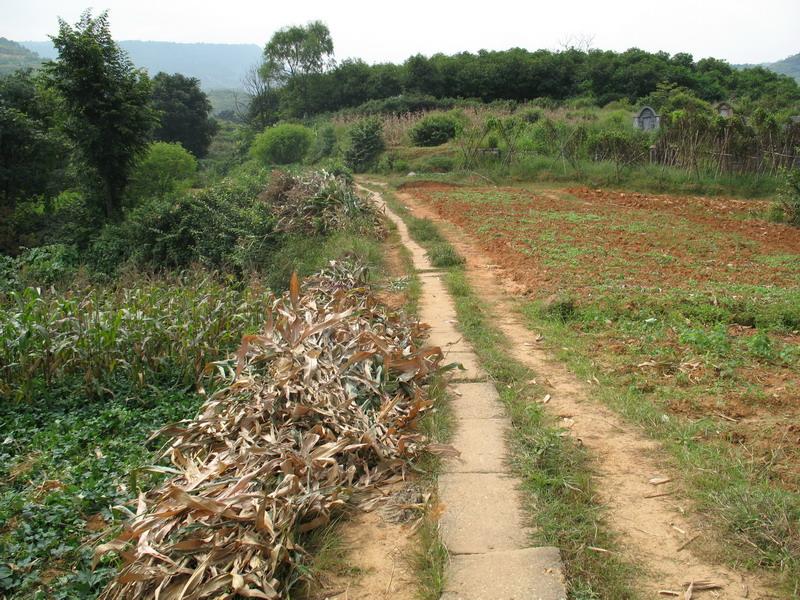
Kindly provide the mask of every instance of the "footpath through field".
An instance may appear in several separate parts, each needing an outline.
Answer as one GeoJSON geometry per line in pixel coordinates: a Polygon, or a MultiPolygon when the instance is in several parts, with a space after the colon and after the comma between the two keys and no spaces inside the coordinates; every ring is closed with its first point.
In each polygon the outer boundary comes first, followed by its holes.
{"type": "Polygon", "coordinates": [[[442,600],[560,600],[566,598],[560,555],[556,547],[531,547],[531,536],[523,515],[517,480],[511,475],[507,465],[506,433],[510,427],[494,385],[488,381],[472,348],[462,338],[456,327],[456,310],[439,273],[430,264],[423,248],[411,239],[404,221],[386,206],[379,193],[372,192],[373,201],[385,208],[387,216],[396,224],[402,242],[410,251],[421,280],[420,320],[431,325],[429,343],[443,347],[447,362],[460,362],[465,370],[457,372],[450,382],[448,390],[456,423],[453,444],[461,456],[447,462],[439,479],[439,498],[442,508],[440,534],[450,557],[442,600]]]}
{"type": "MultiPolygon", "coordinates": [[[[739,599],[778,598],[769,590],[771,586],[745,571],[736,570],[712,559],[707,553],[695,551],[693,541],[707,533],[701,518],[691,513],[691,505],[676,487],[668,486],[654,487],[653,480],[663,474],[666,463],[663,451],[658,444],[625,422],[609,409],[592,400],[589,386],[577,378],[542,349],[535,333],[521,324],[514,300],[514,290],[504,286],[502,273],[464,232],[423,205],[411,193],[401,192],[397,197],[417,218],[428,218],[437,222],[446,238],[467,261],[466,274],[470,285],[495,317],[494,322],[506,337],[514,341],[512,357],[531,368],[549,387],[551,397],[547,405],[550,412],[563,420],[570,433],[591,452],[600,500],[606,506],[609,525],[619,537],[626,558],[642,570],[636,587],[646,599],[679,593],[686,597],[699,597],[702,584],[710,582],[719,587],[708,592],[709,597],[739,599]]],[[[452,333],[446,323],[453,318],[428,307],[422,316],[428,323],[436,323],[437,342],[452,333]]],[[[425,279],[428,292],[444,296],[444,290],[432,274],[425,279]]],[[[446,494],[455,474],[444,477],[442,488],[446,494]]],[[[443,526],[449,544],[454,539],[448,528],[452,526],[447,519],[443,526]]],[[[486,516],[499,513],[488,503],[483,511],[486,516]]],[[[415,251],[415,263],[424,252],[417,247],[415,251]]],[[[466,408],[455,404],[463,420],[466,408]]],[[[463,444],[466,436],[462,432],[455,443],[463,444]]],[[[405,228],[399,224],[405,242],[407,236],[405,228]]],[[[449,519],[458,519],[458,515],[451,513],[449,519]]],[[[466,549],[455,545],[456,552],[466,549]]]]}

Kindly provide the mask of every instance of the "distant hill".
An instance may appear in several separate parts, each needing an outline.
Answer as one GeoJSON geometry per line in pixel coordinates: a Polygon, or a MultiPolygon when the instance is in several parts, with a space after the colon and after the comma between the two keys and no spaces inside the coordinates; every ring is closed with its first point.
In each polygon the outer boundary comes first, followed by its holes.
{"type": "MultiPolygon", "coordinates": [[[[135,65],[146,69],[152,77],[160,71],[171,73],[179,73],[200,79],[202,86],[205,90],[224,89],[241,89],[241,82],[248,68],[260,61],[263,49],[255,44],[227,44],[162,42],[130,40],[118,42],[120,46],[127,52],[135,65]]],[[[56,58],[56,53],[51,41],[37,42],[22,41],[21,45],[47,59],[56,58]]]]}
{"type": "Polygon", "coordinates": [[[41,64],[42,60],[40,56],[30,50],[15,42],[0,36],[0,76],[8,74],[21,68],[36,68],[41,64]]]}
{"type": "Polygon", "coordinates": [[[800,52],[783,60],[768,64],[764,66],[776,72],[791,76],[800,82],[800,52]]]}
{"type": "Polygon", "coordinates": [[[737,64],[732,66],[739,69],[750,68],[760,66],[775,72],[793,77],[796,81],[800,82],[800,53],[794,55],[778,61],[770,63],[752,64],[737,64]]]}

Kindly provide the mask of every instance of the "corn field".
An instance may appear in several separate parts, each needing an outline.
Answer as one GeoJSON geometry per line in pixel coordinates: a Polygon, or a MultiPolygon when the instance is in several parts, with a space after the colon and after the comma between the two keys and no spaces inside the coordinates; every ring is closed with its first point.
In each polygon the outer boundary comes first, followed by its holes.
{"type": "Polygon", "coordinates": [[[7,399],[30,400],[40,384],[49,385],[71,376],[82,376],[89,396],[103,395],[111,378],[125,377],[138,386],[149,385],[156,376],[167,376],[177,384],[191,384],[201,374],[205,364],[235,345],[243,333],[252,329],[261,321],[266,305],[266,298],[257,285],[237,289],[225,285],[210,275],[139,281],[118,287],[77,289],[64,294],[48,293],[32,287],[9,293],[0,301],[0,396],[7,399]]]}

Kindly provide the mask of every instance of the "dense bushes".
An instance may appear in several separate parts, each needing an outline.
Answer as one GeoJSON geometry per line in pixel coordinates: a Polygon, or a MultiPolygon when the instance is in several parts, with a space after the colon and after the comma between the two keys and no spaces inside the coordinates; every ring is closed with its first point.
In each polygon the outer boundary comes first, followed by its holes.
{"type": "MultiPolygon", "coordinates": [[[[4,289],[67,283],[80,267],[86,267],[87,277],[105,279],[116,276],[124,269],[160,271],[198,266],[239,276],[248,272],[270,272],[276,256],[280,255],[293,237],[300,237],[322,246],[330,235],[346,231],[351,235],[377,239],[383,231],[381,220],[370,203],[355,193],[350,175],[346,170],[309,172],[299,175],[277,172],[270,177],[265,170],[241,167],[230,177],[201,190],[183,189],[144,198],[128,211],[122,223],[109,223],[89,235],[82,244],[68,243],[69,238],[82,238],[70,230],[50,244],[23,251],[17,259],[6,258],[0,265],[4,289]]],[[[321,266],[317,260],[311,260],[315,267],[321,266]]]]}
{"type": "Polygon", "coordinates": [[[414,145],[418,146],[429,147],[441,145],[452,139],[456,136],[459,125],[455,118],[449,115],[439,114],[433,114],[425,117],[418,121],[410,131],[410,136],[414,145]]]}
{"type": "Polygon", "coordinates": [[[630,129],[616,129],[606,128],[593,133],[588,140],[588,149],[595,160],[606,160],[614,163],[616,179],[619,180],[622,169],[626,166],[643,160],[647,155],[648,144],[649,140],[646,134],[630,129]]]}
{"type": "Polygon", "coordinates": [[[376,164],[378,158],[385,148],[382,132],[382,125],[381,121],[373,117],[358,122],[352,126],[349,132],[349,144],[345,152],[344,159],[346,166],[356,172],[363,172],[376,164]]]}
{"type": "Polygon", "coordinates": [[[275,164],[282,165],[300,162],[305,156],[313,140],[313,133],[306,127],[295,124],[280,124],[266,129],[256,136],[251,147],[251,156],[257,160],[263,165],[275,164]]]}
{"type": "MultiPolygon", "coordinates": [[[[594,49],[586,52],[575,49],[554,52],[543,50],[532,51],[516,48],[504,51],[462,52],[454,55],[412,56],[401,65],[389,64],[368,65],[360,61],[344,61],[326,72],[303,76],[293,85],[287,85],[277,92],[280,109],[295,117],[360,107],[361,114],[399,113],[448,109],[458,104],[456,98],[475,99],[485,102],[500,100],[523,102],[539,98],[557,102],[580,97],[584,104],[598,106],[619,100],[637,102],[654,92],[661,82],[682,85],[707,101],[713,102],[731,98],[763,104],[769,109],[786,108],[800,102],[800,89],[792,78],[760,68],[737,69],[723,61],[710,58],[695,61],[691,55],[680,53],[671,56],[663,52],[652,53],[634,48],[621,53],[594,49]]],[[[269,90],[267,97],[276,94],[275,90],[269,90]]]]}
{"type": "Polygon", "coordinates": [[[130,197],[138,199],[156,196],[162,196],[174,191],[183,184],[188,182],[197,172],[197,161],[193,155],[178,143],[156,142],[151,144],[143,158],[138,162],[133,171],[127,193],[130,197]]]}
{"type": "Polygon", "coordinates": [[[111,275],[125,262],[137,267],[156,269],[183,268],[195,262],[209,268],[238,272],[255,268],[272,242],[273,219],[267,207],[255,200],[267,182],[266,171],[246,172],[240,171],[235,177],[231,177],[200,191],[188,191],[150,199],[130,211],[124,223],[107,225],[94,240],[87,257],[91,266],[98,271],[111,275]]]}

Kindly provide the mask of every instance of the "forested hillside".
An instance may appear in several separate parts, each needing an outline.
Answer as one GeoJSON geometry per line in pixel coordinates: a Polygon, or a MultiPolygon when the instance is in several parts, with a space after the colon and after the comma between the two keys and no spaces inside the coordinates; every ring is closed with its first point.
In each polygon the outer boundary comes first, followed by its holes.
{"type": "Polygon", "coordinates": [[[0,37],[0,77],[21,68],[34,68],[41,64],[42,60],[39,56],[30,50],[15,42],[2,37],[0,37]]]}
{"type": "Polygon", "coordinates": [[[739,71],[726,62],[711,58],[695,61],[690,54],[650,53],[636,48],[623,52],[593,50],[586,52],[575,49],[559,52],[543,50],[533,51],[516,48],[505,51],[485,51],[452,55],[412,56],[402,64],[385,64],[369,65],[359,60],[346,60],[326,72],[309,72],[306,76],[292,79],[280,92],[286,113],[297,115],[333,111],[403,94],[411,94],[442,98],[475,98],[485,102],[500,100],[524,101],[543,98],[559,101],[579,97],[601,106],[616,100],[636,101],[654,92],[659,84],[673,84],[690,90],[704,100],[711,102],[734,98],[743,101],[758,101],[773,108],[784,107],[800,100],[800,88],[794,80],[759,67],[739,71]]]}
{"type": "Polygon", "coordinates": [[[773,71],[793,77],[800,82],[800,53],[799,53],[782,60],[765,65],[765,67],[773,71]]]}
{"type": "MultiPolygon", "coordinates": [[[[198,78],[205,90],[218,89],[241,89],[242,79],[249,68],[260,60],[262,49],[254,44],[173,43],[168,42],[130,40],[119,42],[120,47],[127,52],[134,65],[147,69],[151,76],[159,72],[178,73],[198,78]]],[[[21,43],[24,47],[34,51],[44,58],[50,59],[58,56],[51,41],[34,42],[26,41],[21,43]]]]}

